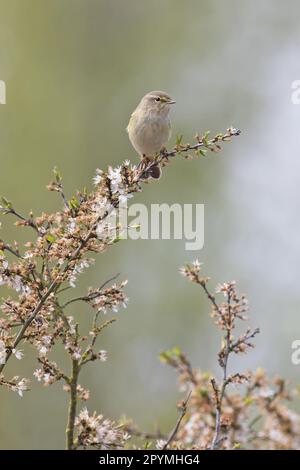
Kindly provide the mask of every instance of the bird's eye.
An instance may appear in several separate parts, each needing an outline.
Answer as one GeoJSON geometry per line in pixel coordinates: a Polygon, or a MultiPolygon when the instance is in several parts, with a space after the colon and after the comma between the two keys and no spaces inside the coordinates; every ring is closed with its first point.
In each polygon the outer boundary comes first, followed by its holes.
{"type": "Polygon", "coordinates": [[[158,102],[161,100],[160,97],[158,97],[154,100],[158,102]]]}

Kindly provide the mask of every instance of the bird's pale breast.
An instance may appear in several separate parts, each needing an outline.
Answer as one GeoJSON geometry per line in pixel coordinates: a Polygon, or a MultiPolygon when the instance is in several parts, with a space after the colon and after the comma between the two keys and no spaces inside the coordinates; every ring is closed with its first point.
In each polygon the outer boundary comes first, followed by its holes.
{"type": "Polygon", "coordinates": [[[169,140],[171,131],[170,122],[169,118],[162,116],[144,116],[142,119],[133,112],[128,128],[129,137],[133,146],[140,155],[152,156],[156,155],[167,142],[169,140]]]}

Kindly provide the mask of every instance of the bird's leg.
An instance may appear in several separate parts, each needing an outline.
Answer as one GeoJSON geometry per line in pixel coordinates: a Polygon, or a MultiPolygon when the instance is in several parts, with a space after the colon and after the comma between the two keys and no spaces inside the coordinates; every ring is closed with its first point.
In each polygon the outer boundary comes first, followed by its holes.
{"type": "MultiPolygon", "coordinates": [[[[141,171],[141,178],[144,179],[144,174],[143,174],[146,167],[149,162],[148,163],[148,159],[145,154],[144,154],[140,156],[140,163],[138,164],[137,169],[141,171]]],[[[146,177],[145,179],[147,179],[146,177]]]]}
{"type": "Polygon", "coordinates": [[[148,157],[144,154],[140,156],[141,160],[138,166],[138,171],[139,169],[141,173],[140,178],[143,180],[148,180],[151,176],[148,170],[146,170],[147,167],[152,160],[152,158],[150,157],[148,157]]]}
{"type": "Polygon", "coordinates": [[[141,157],[141,161],[144,162],[145,166],[149,164],[153,159],[153,157],[147,156],[144,154],[141,157]]]}
{"type": "Polygon", "coordinates": [[[139,169],[143,169],[148,165],[150,161],[149,157],[148,157],[144,154],[140,156],[140,162],[138,166],[139,169]]]}

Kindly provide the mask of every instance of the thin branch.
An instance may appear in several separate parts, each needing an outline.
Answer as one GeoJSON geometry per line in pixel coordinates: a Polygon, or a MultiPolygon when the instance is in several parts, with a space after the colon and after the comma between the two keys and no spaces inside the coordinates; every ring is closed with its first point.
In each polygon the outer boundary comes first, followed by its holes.
{"type": "Polygon", "coordinates": [[[238,136],[241,134],[241,130],[232,127],[227,129],[226,133],[224,134],[219,133],[211,139],[204,137],[201,138],[197,137],[198,143],[191,145],[187,145],[183,146],[179,144],[171,151],[162,151],[162,157],[165,158],[173,157],[180,153],[186,153],[190,151],[196,151],[203,147],[212,150],[212,147],[219,144],[221,142],[226,142],[230,141],[233,136],[238,136]]]}
{"type": "Polygon", "coordinates": [[[212,304],[213,306],[219,314],[220,315],[221,315],[221,311],[218,304],[217,303],[214,296],[212,295],[208,289],[205,281],[200,278],[197,278],[196,282],[202,287],[208,298],[212,304]]]}
{"type": "Polygon", "coordinates": [[[2,251],[7,251],[14,255],[16,257],[20,259],[24,259],[23,258],[18,251],[14,250],[2,240],[0,238],[0,249],[4,250],[2,251]]]}
{"type": "Polygon", "coordinates": [[[150,169],[154,166],[164,161],[168,161],[168,159],[174,157],[179,154],[191,152],[196,152],[202,149],[206,149],[212,151],[218,151],[221,149],[219,145],[221,143],[230,141],[232,137],[241,135],[241,130],[231,127],[227,129],[226,134],[218,134],[211,139],[205,136],[200,138],[201,137],[196,136],[198,141],[196,144],[192,145],[189,144],[185,145],[178,144],[170,151],[163,149],[160,154],[159,157],[151,161],[146,165],[141,167],[141,174],[139,179],[150,169]]]}
{"type": "Polygon", "coordinates": [[[55,366],[48,360],[44,358],[40,357],[37,358],[38,361],[43,367],[46,372],[51,372],[51,376],[52,375],[57,377],[57,380],[64,379],[67,385],[70,385],[70,378],[55,365],[55,366]]]}
{"type": "Polygon", "coordinates": [[[159,431],[155,432],[147,432],[141,431],[130,426],[124,425],[123,429],[131,435],[142,439],[149,440],[161,440],[159,439],[165,440],[167,439],[166,435],[165,435],[159,431]]]}
{"type": "Polygon", "coordinates": [[[61,294],[61,293],[71,289],[73,288],[71,286],[67,286],[63,288],[56,291],[58,292],[55,293],[60,294],[61,294]]]}
{"type": "Polygon", "coordinates": [[[69,380],[70,388],[70,397],[68,415],[68,420],[66,432],[66,450],[73,450],[75,445],[74,440],[74,431],[76,414],[77,402],[77,389],[78,379],[80,368],[77,360],[72,359],[72,372],[71,376],[69,380]]]}
{"type": "Polygon", "coordinates": [[[60,194],[62,198],[66,209],[69,210],[70,208],[68,201],[64,193],[63,186],[61,182],[60,184],[60,190],[58,191],[60,194]]]}
{"type": "Polygon", "coordinates": [[[213,439],[211,445],[211,451],[218,447],[218,446],[221,441],[220,433],[221,429],[221,420],[222,408],[223,400],[226,388],[228,384],[227,375],[227,369],[228,361],[231,350],[231,324],[232,320],[231,315],[231,297],[229,292],[227,298],[228,312],[228,316],[229,320],[227,326],[225,341],[226,343],[224,356],[223,367],[223,378],[221,387],[219,395],[216,393],[216,389],[214,388],[216,396],[216,410],[215,427],[215,431],[213,439]]]}
{"type": "Polygon", "coordinates": [[[94,317],[92,329],[91,331],[94,333],[93,338],[91,342],[86,349],[82,355],[82,358],[80,362],[80,367],[96,359],[98,357],[93,353],[93,349],[96,343],[97,338],[100,332],[105,328],[116,321],[116,317],[108,320],[104,322],[98,327],[97,326],[97,320],[100,312],[97,311],[94,317]]]}
{"type": "Polygon", "coordinates": [[[165,451],[175,438],[176,436],[182,421],[186,413],[187,409],[187,405],[191,395],[192,391],[190,390],[186,398],[182,403],[180,407],[180,414],[175,425],[168,438],[164,446],[163,447],[163,451],[164,449],[165,451]]]}
{"type": "Polygon", "coordinates": [[[100,291],[109,283],[116,279],[118,276],[119,278],[120,273],[118,273],[111,278],[106,281],[98,288],[98,292],[94,292],[91,294],[86,296],[82,296],[74,298],[68,301],[64,304],[63,304],[61,308],[63,309],[67,307],[69,305],[75,302],[79,301],[88,302],[95,299],[96,298],[102,294],[100,291]]]}
{"type": "Polygon", "coordinates": [[[260,334],[260,329],[258,328],[254,329],[256,330],[251,331],[240,338],[235,342],[231,344],[230,348],[230,352],[235,350],[240,344],[244,344],[251,339],[253,339],[259,332],[260,334]]]}
{"type": "Polygon", "coordinates": [[[38,234],[40,234],[39,230],[32,218],[27,218],[23,216],[19,213],[13,208],[12,207],[8,209],[7,208],[6,214],[11,214],[13,215],[22,221],[25,222],[25,225],[30,227],[34,229],[38,234]]]}

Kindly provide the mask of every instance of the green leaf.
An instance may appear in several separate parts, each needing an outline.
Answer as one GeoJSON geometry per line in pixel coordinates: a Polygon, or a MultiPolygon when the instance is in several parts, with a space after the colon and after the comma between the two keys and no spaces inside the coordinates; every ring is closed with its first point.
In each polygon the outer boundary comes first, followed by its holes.
{"type": "Polygon", "coordinates": [[[246,405],[250,405],[254,402],[254,398],[248,396],[244,398],[244,404],[246,405]]]}
{"type": "Polygon", "coordinates": [[[159,360],[164,363],[167,362],[168,358],[169,358],[166,352],[163,352],[159,354],[159,360]]]}
{"type": "Polygon", "coordinates": [[[78,209],[80,206],[78,199],[74,196],[69,202],[70,207],[74,209],[78,209]]]}
{"type": "Polygon", "coordinates": [[[177,357],[180,357],[182,354],[182,352],[180,348],[178,347],[173,347],[170,351],[172,354],[173,355],[177,357]]]}
{"type": "Polygon", "coordinates": [[[48,234],[46,237],[46,239],[50,244],[51,242],[51,244],[55,242],[56,239],[55,238],[52,234],[48,234]]]}
{"type": "Polygon", "coordinates": [[[124,239],[126,238],[121,235],[117,236],[114,240],[113,238],[112,243],[117,243],[122,240],[126,240],[124,239]]]}
{"type": "Polygon", "coordinates": [[[207,388],[203,387],[201,387],[199,391],[200,396],[203,398],[205,398],[209,396],[209,392],[207,388]]]}
{"type": "Polygon", "coordinates": [[[197,150],[195,150],[195,154],[199,157],[201,156],[205,157],[207,153],[207,150],[200,148],[197,150]]]}
{"type": "Polygon", "coordinates": [[[205,380],[207,380],[211,378],[211,373],[209,372],[205,372],[202,374],[202,378],[205,380]]]}
{"type": "Polygon", "coordinates": [[[9,210],[12,209],[12,205],[11,201],[7,200],[6,198],[2,196],[0,200],[1,200],[1,205],[5,208],[9,210]]]}
{"type": "Polygon", "coordinates": [[[183,137],[183,136],[184,135],[180,134],[176,136],[176,141],[175,141],[177,146],[181,145],[183,137]]]}
{"type": "Polygon", "coordinates": [[[174,358],[174,356],[176,357],[180,357],[182,354],[182,352],[180,348],[179,347],[175,347],[171,349],[163,352],[159,355],[159,360],[160,358],[161,362],[166,362],[170,359],[174,358]]]}
{"type": "Polygon", "coordinates": [[[56,166],[55,166],[53,170],[54,175],[57,183],[61,183],[62,179],[62,177],[60,173],[60,172],[56,166]]]}
{"type": "Polygon", "coordinates": [[[209,144],[209,139],[210,131],[206,131],[203,137],[203,142],[205,146],[208,146],[209,144]]]}

